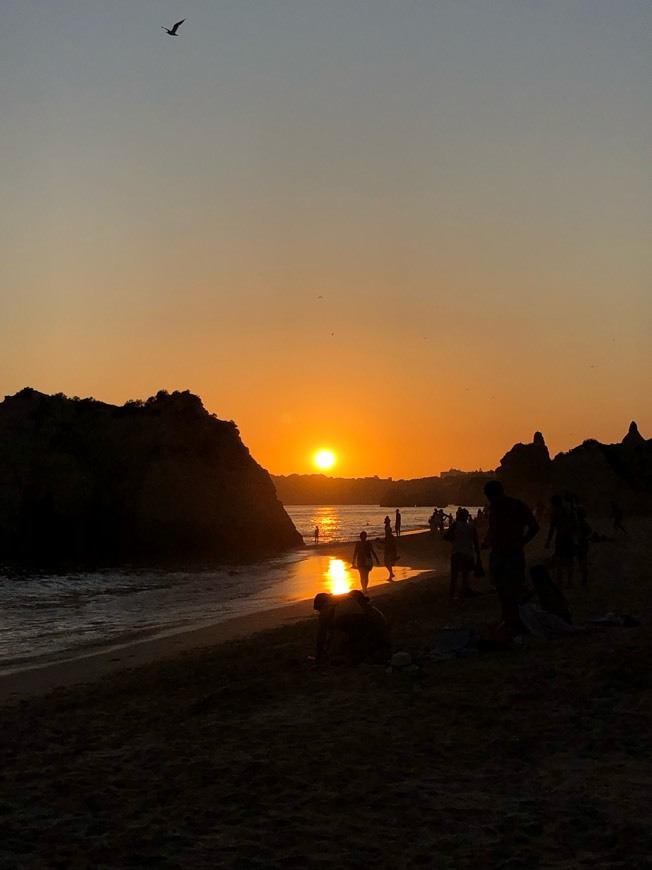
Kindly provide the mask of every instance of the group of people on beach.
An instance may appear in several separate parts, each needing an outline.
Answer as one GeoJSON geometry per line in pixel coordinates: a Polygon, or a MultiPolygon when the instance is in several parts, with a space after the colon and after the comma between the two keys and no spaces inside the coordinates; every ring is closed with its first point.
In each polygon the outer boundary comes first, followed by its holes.
{"type": "MultiPolygon", "coordinates": [[[[366,594],[369,582],[369,575],[374,563],[380,566],[380,561],[372,542],[368,538],[367,531],[362,531],[355,546],[351,566],[359,572],[362,592],[366,594]]],[[[378,541],[383,550],[383,563],[388,571],[387,581],[394,581],[394,567],[399,558],[397,551],[397,546],[390,519],[388,515],[384,518],[384,538],[378,541]]],[[[396,514],[396,535],[400,535],[401,522],[398,508],[396,514]]]]}
{"type": "MultiPolygon", "coordinates": [[[[549,575],[549,567],[556,569],[558,584],[565,573],[570,586],[575,560],[579,567],[583,586],[588,583],[588,542],[597,539],[576,496],[569,492],[552,497],[546,547],[554,546],[552,559],[530,570],[530,587],[526,581],[526,564],[524,548],[540,532],[540,523],[525,501],[507,495],[500,480],[490,480],[483,488],[489,507],[472,520],[468,509],[460,507],[441,536],[451,544],[450,583],[450,598],[458,597],[468,597],[476,594],[469,585],[470,575],[484,576],[481,549],[489,550],[488,568],[490,581],[497,591],[500,604],[500,622],[494,634],[497,643],[508,643],[524,629],[524,619],[535,619],[540,610],[531,603],[534,595],[547,615],[570,627],[572,620],[562,592],[549,575]],[[480,543],[477,524],[486,522],[486,533],[480,543]],[[524,606],[530,604],[526,617],[524,606]]],[[[328,647],[329,638],[336,632],[341,632],[358,651],[364,646],[375,658],[389,647],[389,628],[384,617],[370,602],[367,596],[370,570],[381,561],[364,530],[355,546],[351,565],[359,571],[361,588],[343,597],[321,593],[315,598],[314,607],[320,614],[317,660],[321,659],[328,647]]],[[[385,519],[384,560],[391,580],[396,559],[396,542],[388,515],[385,519]]],[[[619,530],[626,534],[622,521],[622,512],[612,503],[614,534],[619,530]]]]}

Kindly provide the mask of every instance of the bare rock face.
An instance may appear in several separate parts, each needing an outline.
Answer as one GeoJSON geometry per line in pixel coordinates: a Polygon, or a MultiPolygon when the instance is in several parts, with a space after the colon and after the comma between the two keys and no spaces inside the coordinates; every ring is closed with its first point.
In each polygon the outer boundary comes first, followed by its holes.
{"type": "Polygon", "coordinates": [[[629,512],[648,513],[652,508],[652,441],[646,441],[640,433],[636,423],[632,422],[626,435],[620,443],[604,444],[592,439],[568,452],[557,455],[553,461],[553,484],[557,490],[569,489],[578,494],[588,509],[596,513],[607,513],[612,500],[616,501],[622,508],[629,512]]]}
{"type": "Polygon", "coordinates": [[[536,431],[530,444],[517,443],[503,457],[497,470],[496,475],[503,483],[507,492],[511,495],[520,498],[533,506],[544,503],[549,499],[550,493],[551,469],[551,459],[542,434],[536,431]]]}
{"type": "Polygon", "coordinates": [[[199,398],[187,392],[160,393],[144,402],[129,402],[120,408],[90,399],[69,399],[62,395],[48,396],[27,388],[0,403],[0,557],[46,563],[55,559],[83,563],[240,561],[258,558],[304,544],[278,499],[269,474],[258,465],[244,446],[234,423],[219,420],[205,410],[199,398]]]}
{"type": "Polygon", "coordinates": [[[594,440],[588,440],[581,445],[566,453],[557,454],[553,463],[552,485],[555,492],[561,493],[567,490],[576,494],[585,508],[592,514],[607,514],[611,500],[616,500],[620,505],[630,507],[629,492],[630,488],[611,463],[604,445],[594,440]]]}
{"type": "Polygon", "coordinates": [[[639,431],[636,422],[631,422],[627,434],[621,443],[625,448],[634,449],[643,446],[646,444],[645,440],[639,431]]]}
{"type": "Polygon", "coordinates": [[[627,511],[647,512],[652,509],[652,442],[646,440],[640,435],[636,423],[632,423],[623,441],[617,444],[604,444],[592,439],[565,453],[558,454],[551,460],[542,435],[537,431],[531,444],[516,444],[502,459],[496,475],[503,483],[507,492],[522,499],[544,514],[552,493],[574,492],[585,507],[593,513],[602,514],[608,513],[611,500],[615,500],[627,511]]]}

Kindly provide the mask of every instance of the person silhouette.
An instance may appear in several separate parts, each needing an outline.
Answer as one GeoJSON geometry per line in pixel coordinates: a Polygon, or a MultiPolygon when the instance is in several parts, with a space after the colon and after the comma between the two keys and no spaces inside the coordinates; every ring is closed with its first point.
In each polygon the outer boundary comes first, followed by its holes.
{"type": "Polygon", "coordinates": [[[399,509],[397,508],[395,512],[395,528],[396,536],[399,537],[401,533],[401,527],[402,519],[401,514],[399,509]]]}
{"type": "Polygon", "coordinates": [[[460,507],[457,511],[455,520],[444,536],[451,544],[450,577],[450,599],[456,599],[456,592],[457,578],[461,575],[460,597],[470,597],[476,594],[469,586],[469,575],[481,558],[479,542],[475,526],[469,521],[470,515],[466,508],[460,507]]]}
{"type": "Polygon", "coordinates": [[[319,537],[320,533],[319,528],[318,526],[315,526],[314,533],[314,541],[315,545],[318,545],[319,541],[319,537]]]}
{"type": "Polygon", "coordinates": [[[359,536],[359,540],[355,546],[352,562],[352,567],[359,571],[362,591],[366,594],[369,581],[369,574],[372,569],[374,560],[379,565],[379,559],[370,541],[367,540],[367,535],[366,531],[362,531],[359,536]]]}
{"type": "Polygon", "coordinates": [[[518,632],[520,626],[518,606],[525,587],[525,565],[524,546],[535,537],[539,530],[539,525],[531,510],[523,501],[506,495],[501,482],[497,480],[489,480],[484,487],[484,492],[490,505],[488,530],[481,547],[491,549],[489,568],[490,578],[498,593],[502,611],[502,621],[508,631],[514,635],[518,632]]]}
{"type": "Polygon", "coordinates": [[[337,596],[327,593],[317,593],[312,606],[319,614],[318,630],[315,655],[315,665],[321,664],[330,652],[337,658],[343,657],[354,663],[367,659],[378,662],[385,662],[391,651],[390,629],[386,617],[358,590],[353,590],[345,595],[337,596]]]}
{"type": "Polygon", "coordinates": [[[388,580],[392,581],[395,575],[393,569],[397,559],[397,553],[396,540],[391,530],[391,526],[387,526],[385,531],[384,546],[384,555],[383,564],[388,570],[388,580]]]}
{"type": "Polygon", "coordinates": [[[431,535],[434,537],[436,533],[437,529],[437,524],[438,520],[437,515],[437,511],[433,509],[433,512],[429,518],[428,523],[430,530],[431,535]]]}
{"type": "Polygon", "coordinates": [[[551,503],[550,523],[545,548],[548,549],[554,536],[554,554],[553,558],[556,569],[557,584],[561,582],[563,570],[567,571],[568,585],[572,585],[573,574],[576,551],[576,528],[575,513],[570,510],[559,495],[552,495],[551,503]]]}

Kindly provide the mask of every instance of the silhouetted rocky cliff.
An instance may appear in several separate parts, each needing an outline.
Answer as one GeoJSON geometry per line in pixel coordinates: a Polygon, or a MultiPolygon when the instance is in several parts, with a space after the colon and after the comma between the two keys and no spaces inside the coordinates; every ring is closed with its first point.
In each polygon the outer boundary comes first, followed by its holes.
{"type": "Polygon", "coordinates": [[[592,439],[568,452],[551,458],[542,434],[538,431],[530,444],[516,444],[504,455],[496,472],[449,472],[442,475],[409,480],[397,480],[377,478],[352,479],[332,478],[322,475],[293,475],[273,478],[280,498],[286,504],[377,504],[384,507],[415,505],[432,507],[453,504],[472,506],[485,504],[484,484],[493,477],[500,478],[509,493],[521,498],[533,507],[546,508],[552,494],[570,490],[578,495],[587,509],[594,514],[608,514],[611,500],[617,501],[625,511],[652,512],[652,440],[644,440],[633,422],[622,442],[607,446],[592,439]]]}
{"type": "Polygon", "coordinates": [[[89,399],[68,399],[62,393],[52,397],[27,388],[0,403],[0,558],[47,563],[57,560],[85,563],[155,562],[189,560],[239,560],[262,556],[304,544],[279,501],[269,474],[255,462],[241,440],[235,424],[219,420],[205,410],[199,398],[187,392],[159,393],[145,402],[128,402],[121,408],[89,399]]]}
{"type": "Polygon", "coordinates": [[[592,514],[607,514],[613,499],[626,511],[646,513],[652,510],[652,440],[646,440],[640,435],[636,423],[632,422],[627,433],[621,442],[614,444],[604,444],[592,439],[567,452],[559,453],[551,460],[541,433],[536,433],[531,444],[517,444],[504,456],[496,473],[509,493],[523,499],[533,506],[546,505],[552,493],[561,493],[567,490],[574,492],[592,514]]]}

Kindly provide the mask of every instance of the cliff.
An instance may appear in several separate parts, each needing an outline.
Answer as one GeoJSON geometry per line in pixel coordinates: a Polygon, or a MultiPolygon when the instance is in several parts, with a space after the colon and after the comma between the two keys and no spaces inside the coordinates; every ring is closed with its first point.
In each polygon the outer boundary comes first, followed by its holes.
{"type": "Polygon", "coordinates": [[[504,455],[496,472],[496,477],[502,481],[507,492],[520,498],[532,506],[539,506],[547,503],[552,493],[552,463],[547,446],[541,433],[537,431],[531,444],[517,443],[504,455]]]}
{"type": "Polygon", "coordinates": [[[628,512],[648,513],[652,508],[652,441],[646,440],[640,435],[636,423],[632,422],[623,440],[615,444],[603,444],[591,438],[568,452],[559,453],[551,460],[541,433],[536,433],[531,444],[517,444],[503,457],[495,475],[504,483],[506,491],[539,508],[547,506],[551,494],[569,490],[576,494],[586,508],[593,514],[608,514],[612,499],[628,512]]]}
{"type": "Polygon", "coordinates": [[[144,402],[136,401],[117,407],[90,399],[70,399],[61,394],[52,397],[27,388],[0,403],[0,558],[18,561],[116,564],[128,561],[149,563],[187,560],[237,561],[260,557],[304,543],[279,501],[269,474],[255,462],[241,440],[235,423],[219,420],[205,410],[199,398],[187,392],[160,393],[144,402]]]}
{"type": "Polygon", "coordinates": [[[540,511],[546,511],[551,494],[570,490],[577,494],[591,514],[608,514],[613,499],[627,512],[646,513],[652,511],[652,440],[645,440],[634,421],[621,442],[614,444],[602,444],[594,440],[589,440],[568,452],[551,457],[542,433],[536,432],[530,444],[517,443],[505,454],[495,472],[447,472],[442,475],[409,480],[373,478],[356,479],[330,478],[323,475],[293,475],[273,478],[280,498],[286,504],[377,504],[383,507],[415,505],[432,507],[453,504],[474,506],[485,504],[484,484],[495,476],[504,483],[507,492],[522,499],[540,511]]]}

